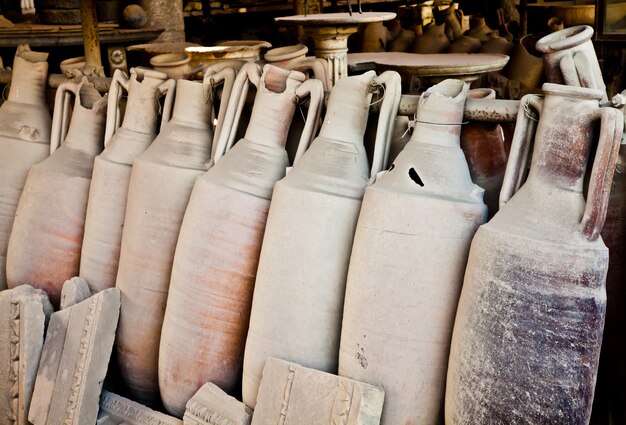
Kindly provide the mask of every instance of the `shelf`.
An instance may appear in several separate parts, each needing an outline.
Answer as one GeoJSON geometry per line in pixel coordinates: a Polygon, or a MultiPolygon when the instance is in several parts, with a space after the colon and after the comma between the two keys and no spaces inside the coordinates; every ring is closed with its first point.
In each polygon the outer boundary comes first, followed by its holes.
{"type": "MultiPolygon", "coordinates": [[[[52,25],[18,24],[13,27],[0,29],[0,47],[16,47],[18,44],[27,43],[31,46],[83,45],[83,41],[81,25],[52,25]]],[[[100,44],[149,41],[158,37],[163,30],[151,28],[135,29],[122,29],[116,24],[99,24],[100,44]]]]}

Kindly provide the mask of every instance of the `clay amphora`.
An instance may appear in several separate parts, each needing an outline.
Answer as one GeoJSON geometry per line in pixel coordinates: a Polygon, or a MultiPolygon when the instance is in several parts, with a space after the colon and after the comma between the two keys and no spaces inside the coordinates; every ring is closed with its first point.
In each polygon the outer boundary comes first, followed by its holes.
{"type": "Polygon", "coordinates": [[[510,55],[515,45],[509,41],[505,38],[498,36],[494,31],[491,35],[491,38],[487,41],[483,42],[479,50],[479,53],[488,53],[510,55]]]}
{"type": "Polygon", "coordinates": [[[493,30],[486,24],[484,17],[478,16],[473,16],[470,21],[470,28],[467,32],[468,36],[475,38],[482,42],[489,41],[492,37],[493,30]]]}
{"type": "MultiPolygon", "coordinates": [[[[536,44],[536,49],[543,53],[543,60],[546,77],[549,82],[589,88],[596,88],[605,92],[606,90],[601,71],[591,39],[594,31],[590,26],[582,25],[564,29],[550,34],[540,39],[536,44]]],[[[608,100],[605,93],[603,102],[608,100]]]]}
{"type": "Polygon", "coordinates": [[[78,274],[86,211],[94,159],[102,151],[106,116],[107,98],[101,96],[91,83],[84,78],[82,84],[64,83],[57,89],[50,147],[52,154],[46,159],[31,168],[19,202],[8,248],[7,261],[7,279],[10,287],[27,284],[47,292],[52,304],[58,308],[63,282],[78,274]],[[70,94],[74,94],[75,100],[68,129],[70,94]]]}
{"type": "Polygon", "coordinates": [[[412,50],[413,53],[430,54],[446,52],[450,45],[449,40],[445,33],[445,24],[437,25],[433,24],[424,30],[423,34],[417,36],[413,45],[412,50]]]}
{"type": "Polygon", "coordinates": [[[437,22],[443,22],[447,31],[451,34],[450,41],[455,40],[463,35],[464,31],[462,27],[461,22],[457,16],[457,11],[452,5],[444,9],[435,11],[435,17],[437,18],[437,22]]]}
{"type": "Polygon", "coordinates": [[[605,281],[608,265],[608,250],[599,236],[604,223],[612,178],[623,126],[623,117],[619,111],[598,106],[604,94],[599,90],[545,83],[543,87],[545,100],[533,95],[523,98],[518,117],[515,134],[502,188],[500,211],[486,224],[479,229],[472,243],[453,334],[446,390],[446,424],[475,424],[479,423],[588,424],[600,351],[606,304],[605,281]],[[523,186],[513,195],[523,170],[529,142],[527,135],[530,105],[543,111],[537,127],[529,176],[523,186]],[[600,132],[586,200],[583,193],[583,182],[592,144],[597,137],[594,131],[599,128],[600,132]]]}
{"type": "Polygon", "coordinates": [[[28,45],[19,45],[14,60],[12,78],[8,99],[0,106],[0,290],[7,288],[6,275],[6,262],[7,248],[17,206],[29,171],[31,166],[45,159],[50,153],[50,137],[51,117],[45,103],[45,93],[48,65],[46,61],[48,53],[30,51],[28,45]]]}
{"type": "MultiPolygon", "coordinates": [[[[507,162],[503,128],[498,123],[484,122],[471,122],[463,125],[461,132],[461,147],[465,155],[473,182],[485,190],[484,199],[491,217],[498,211],[499,203],[499,196],[507,162]]],[[[488,98],[495,99],[495,91],[488,89],[475,89],[468,93],[468,98],[488,98]]]]}
{"type": "MultiPolygon", "coordinates": [[[[214,85],[224,81],[223,97],[227,104],[236,74],[234,69],[228,67],[214,74],[209,67],[205,73],[204,83],[179,79],[176,86],[176,99],[171,117],[164,113],[162,119],[165,123],[156,139],[133,163],[129,186],[116,285],[121,292],[121,308],[116,340],[116,351],[121,374],[130,391],[139,402],[152,404],[160,398],[157,378],[159,343],[176,243],[186,207],[196,178],[205,173],[210,165],[213,137],[211,121],[212,104],[214,85]]],[[[223,122],[223,108],[217,120],[223,122]]]]}
{"type": "Polygon", "coordinates": [[[168,80],[165,74],[151,70],[132,67],[129,79],[120,70],[115,71],[109,93],[105,139],[105,149],[95,160],[87,210],[80,264],[80,276],[87,280],[93,293],[115,286],[126,206],[127,195],[132,163],[148,147],[155,137],[159,112],[158,95],[166,91],[165,109],[170,109],[174,94],[169,92],[175,81],[168,80]],[[121,93],[120,87],[129,93],[122,125],[118,128],[120,119],[119,104],[121,93]]]}
{"type": "Polygon", "coordinates": [[[379,78],[371,71],[364,74],[340,80],[331,91],[324,123],[319,135],[285,178],[277,183],[274,190],[258,267],[244,360],[243,399],[248,406],[254,406],[265,358],[273,356],[336,374],[344,292],[351,247],[364,189],[371,177],[377,174],[386,162],[389,141],[400,98],[400,76],[395,72],[384,72],[379,78]],[[373,90],[384,91],[372,165],[369,170],[363,140],[373,90]]]}
{"type": "Polygon", "coordinates": [[[354,239],[346,288],[339,358],[339,375],[385,388],[385,402],[381,424],[436,424],[442,414],[448,356],[453,324],[471,240],[479,225],[486,221],[487,209],[482,200],[482,189],[472,183],[467,163],[460,147],[461,124],[468,85],[458,80],[446,80],[427,90],[420,98],[412,137],[389,170],[378,177],[375,183],[366,189],[354,239]]]}
{"type": "MultiPolygon", "coordinates": [[[[307,124],[301,138],[296,162],[312,139],[316,129],[324,93],[322,83],[317,80],[305,80],[304,74],[266,64],[260,77],[257,64],[247,64],[237,80],[249,79],[258,86],[252,113],[245,137],[222,157],[216,157],[216,165],[196,181],[180,232],[175,255],[159,354],[159,380],[161,396],[167,411],[182,417],[188,400],[205,382],[211,382],[232,393],[239,384],[257,265],[273,188],[276,181],[283,177],[288,163],[285,147],[290,122],[294,114],[298,99],[312,95],[307,124]]],[[[243,84],[237,84],[238,90],[229,106],[229,117],[232,122],[241,96],[243,84]]],[[[223,152],[228,137],[222,137],[216,152],[223,152]]]]}

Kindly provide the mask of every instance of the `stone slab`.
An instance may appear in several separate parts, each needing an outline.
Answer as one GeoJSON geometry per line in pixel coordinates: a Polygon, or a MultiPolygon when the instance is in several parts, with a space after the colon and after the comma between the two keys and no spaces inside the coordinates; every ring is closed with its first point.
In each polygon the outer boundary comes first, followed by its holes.
{"type": "Polygon", "coordinates": [[[186,405],[186,410],[183,419],[184,425],[250,425],[253,411],[242,402],[231,396],[230,396],[213,383],[207,383],[201,387],[186,405]]]}
{"type": "Polygon", "coordinates": [[[97,425],[182,425],[184,422],[179,419],[157,412],[147,407],[115,394],[107,391],[103,391],[100,402],[100,409],[97,421],[97,425]]]}
{"type": "Polygon", "coordinates": [[[85,300],[91,296],[91,294],[88,283],[86,280],[80,277],[74,277],[65,281],[62,287],[60,307],[63,310],[68,308],[85,300]]]}
{"type": "Polygon", "coordinates": [[[378,387],[308,368],[292,363],[269,357],[265,364],[253,418],[252,425],[339,425],[379,425],[384,399],[384,391],[378,387]]]}
{"type": "Polygon", "coordinates": [[[118,289],[112,288],[101,292],[73,306],[55,313],[51,317],[44,345],[29,414],[29,420],[35,425],[75,425],[92,424],[96,422],[99,406],[99,399],[111,354],[119,315],[120,303],[120,293],[118,289]]]}
{"type": "Polygon", "coordinates": [[[0,424],[15,425],[28,425],[27,418],[44,340],[44,329],[53,309],[45,292],[26,285],[21,285],[13,289],[0,292],[0,424]]]}

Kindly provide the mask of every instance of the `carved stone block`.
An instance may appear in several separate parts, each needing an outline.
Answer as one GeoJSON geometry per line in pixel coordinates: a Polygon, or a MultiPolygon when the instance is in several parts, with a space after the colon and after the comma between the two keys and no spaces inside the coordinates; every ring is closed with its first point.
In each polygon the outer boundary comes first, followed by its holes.
{"type": "Polygon", "coordinates": [[[101,292],[73,306],[55,313],[51,317],[42,354],[28,419],[35,425],[75,425],[92,424],[96,422],[98,410],[98,403],[111,354],[119,315],[120,303],[120,293],[118,289],[112,288],[101,292]]]}
{"type": "Polygon", "coordinates": [[[378,387],[308,368],[292,363],[269,357],[266,361],[258,394],[252,425],[365,425],[379,425],[384,399],[384,391],[378,387]]]}
{"type": "Polygon", "coordinates": [[[155,411],[147,407],[115,394],[107,391],[103,391],[100,402],[100,409],[97,421],[97,425],[183,425],[182,420],[155,411]]]}
{"type": "Polygon", "coordinates": [[[15,425],[27,425],[28,413],[43,345],[45,325],[53,311],[52,307],[45,292],[26,285],[22,285],[10,290],[0,291],[0,424],[15,425]]]}
{"type": "Polygon", "coordinates": [[[186,403],[186,410],[183,419],[184,425],[250,425],[253,411],[243,403],[226,393],[213,383],[207,383],[201,387],[191,399],[186,403]]]}
{"type": "Polygon", "coordinates": [[[62,310],[84,301],[91,296],[89,286],[86,280],[80,277],[74,277],[64,282],[62,289],[60,306],[62,310]]]}

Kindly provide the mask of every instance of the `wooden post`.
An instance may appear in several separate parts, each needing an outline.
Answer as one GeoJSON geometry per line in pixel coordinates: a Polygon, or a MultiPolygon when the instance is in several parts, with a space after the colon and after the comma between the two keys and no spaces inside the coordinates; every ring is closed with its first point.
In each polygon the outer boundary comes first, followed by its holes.
{"type": "Polygon", "coordinates": [[[80,0],[80,7],[81,23],[83,39],[85,59],[86,63],[83,72],[86,75],[92,75],[103,76],[104,74],[102,65],[96,8],[95,0],[80,0]]]}

